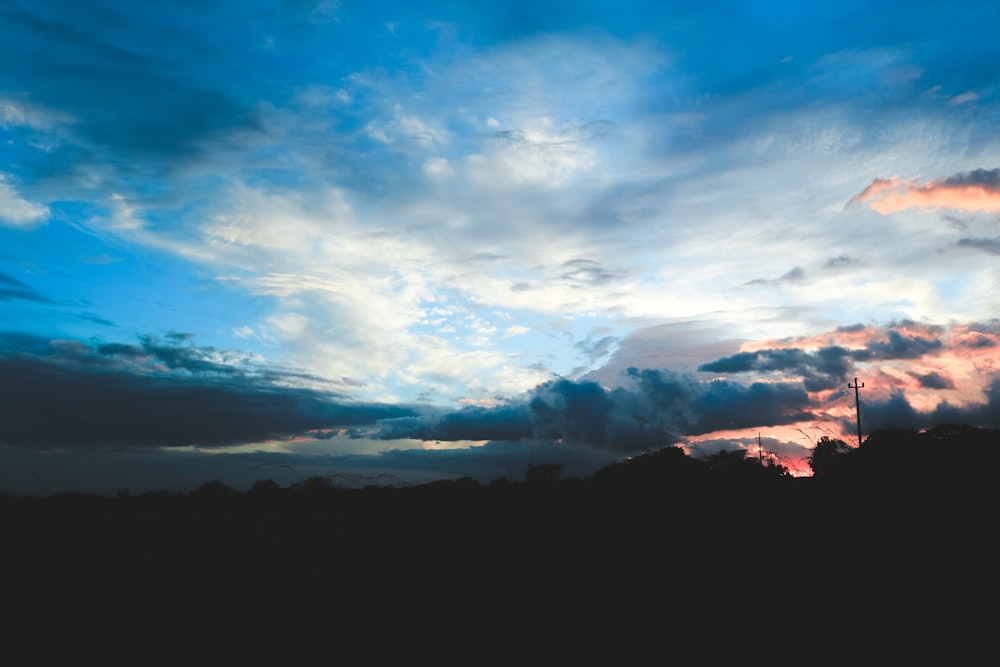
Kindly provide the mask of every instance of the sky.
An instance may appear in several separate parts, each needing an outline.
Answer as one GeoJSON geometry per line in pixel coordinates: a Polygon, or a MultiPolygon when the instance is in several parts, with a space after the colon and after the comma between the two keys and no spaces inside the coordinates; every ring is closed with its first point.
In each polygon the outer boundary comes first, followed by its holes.
{"type": "Polygon", "coordinates": [[[166,2],[1,0],[0,14],[0,493],[187,491],[213,479],[243,490],[260,478],[288,485],[319,474],[344,484],[414,483],[458,477],[519,479],[533,463],[562,463],[565,476],[585,476],[605,464],[671,444],[699,457],[738,447],[806,474],[809,450],[823,435],[857,443],[857,396],[863,428],[922,428],[947,421],[1000,428],[1000,3],[951,2],[397,2],[310,0],[171,0],[166,2]]]}

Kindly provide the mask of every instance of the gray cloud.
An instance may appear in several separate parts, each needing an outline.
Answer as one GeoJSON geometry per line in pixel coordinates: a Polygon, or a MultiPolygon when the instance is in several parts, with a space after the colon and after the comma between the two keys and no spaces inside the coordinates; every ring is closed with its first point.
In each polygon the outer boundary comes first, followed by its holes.
{"type": "Polygon", "coordinates": [[[922,412],[913,407],[902,392],[895,392],[889,399],[881,401],[862,401],[861,409],[862,425],[865,432],[869,433],[876,430],[898,428],[920,429],[942,424],[961,424],[989,428],[1000,428],[1000,378],[995,378],[986,390],[986,402],[964,406],[955,406],[945,401],[940,403],[932,410],[922,412]]]}
{"type": "Polygon", "coordinates": [[[852,361],[858,353],[839,346],[830,346],[814,352],[809,352],[796,348],[771,349],[740,353],[700,365],[698,370],[720,373],[744,373],[748,372],[767,373],[774,372],[795,374],[802,378],[807,391],[819,391],[833,388],[841,384],[853,367],[852,361]]]}
{"type": "Polygon", "coordinates": [[[602,336],[595,339],[593,335],[584,340],[574,343],[574,348],[580,351],[591,363],[595,362],[610,353],[619,339],[614,336],[602,336]]]}
{"type": "Polygon", "coordinates": [[[558,378],[538,386],[525,397],[494,408],[466,408],[460,411],[414,417],[403,417],[380,422],[378,437],[388,439],[403,437],[448,440],[539,440],[558,441],[573,447],[585,447],[622,454],[646,451],[682,441],[684,437],[719,430],[792,423],[801,419],[809,404],[808,393],[797,383],[755,383],[746,385],[720,380],[700,382],[691,376],[658,370],[629,368],[624,386],[609,390],[594,381],[558,378]]]}
{"type": "Polygon", "coordinates": [[[833,270],[859,265],[861,260],[845,255],[839,255],[839,256],[831,258],[824,263],[822,268],[828,270],[833,270]]]}
{"type": "Polygon", "coordinates": [[[933,389],[953,389],[955,386],[953,380],[949,377],[936,372],[932,372],[924,374],[915,373],[911,372],[910,375],[919,381],[922,387],[933,389]]]}
{"type": "Polygon", "coordinates": [[[968,186],[972,185],[981,186],[988,189],[1000,190],[1000,168],[995,168],[990,170],[979,168],[968,172],[959,174],[943,179],[940,184],[954,186],[968,186]]]}
{"type": "MultiPolygon", "coordinates": [[[[64,169],[66,164],[104,158],[106,148],[114,152],[116,160],[138,158],[157,161],[196,156],[204,149],[204,142],[220,130],[237,126],[254,127],[254,121],[237,102],[184,72],[217,71],[227,67],[229,51],[212,42],[209,32],[199,32],[201,21],[198,15],[179,5],[150,7],[138,12],[118,3],[90,2],[86,8],[75,3],[43,2],[9,4],[0,14],[0,29],[6,37],[0,45],[0,55],[7,64],[0,78],[0,89],[29,91],[32,102],[53,109],[73,109],[71,128],[58,149],[43,156],[39,169],[56,160],[64,169]],[[34,48],[38,44],[52,45],[46,49],[34,48]]],[[[135,164],[119,163],[122,168],[134,170],[135,164]]],[[[232,66],[228,75],[247,69],[232,66]]]]}
{"type": "Polygon", "coordinates": [[[111,344],[94,346],[77,341],[54,341],[21,334],[0,335],[0,373],[5,379],[0,391],[0,443],[41,449],[67,447],[225,446],[302,434],[311,430],[374,424],[378,419],[413,414],[407,407],[351,403],[326,392],[288,386],[303,376],[272,369],[256,369],[251,364],[233,365],[206,359],[214,353],[209,349],[171,347],[147,339],[137,346],[111,344]]]}
{"type": "Polygon", "coordinates": [[[27,284],[0,271],[0,301],[9,300],[17,300],[30,301],[44,303],[52,303],[52,301],[27,284]]]}
{"type": "Polygon", "coordinates": [[[954,244],[961,248],[968,248],[985,252],[989,254],[1000,255],[1000,237],[995,237],[991,238],[962,238],[954,244]]]}
{"type": "Polygon", "coordinates": [[[744,284],[748,286],[752,285],[773,286],[788,283],[795,283],[800,282],[805,279],[805,271],[800,267],[794,267],[776,279],[764,279],[760,278],[751,280],[744,284]]]}
{"type": "Polygon", "coordinates": [[[581,259],[564,262],[561,268],[565,271],[557,277],[562,281],[574,287],[587,288],[595,286],[608,284],[620,279],[623,275],[607,270],[596,261],[581,259]]]}
{"type": "MultiPolygon", "coordinates": [[[[888,330],[885,339],[870,340],[861,348],[850,349],[840,346],[827,346],[812,352],[793,347],[764,349],[752,352],[743,352],[702,364],[697,370],[718,373],[791,373],[803,379],[807,391],[817,391],[834,388],[844,382],[852,371],[856,362],[898,359],[914,359],[943,350],[943,342],[939,339],[905,335],[895,330],[888,330]]],[[[865,328],[847,327],[838,330],[846,332],[861,331],[865,328]]]]}
{"type": "MultiPolygon", "coordinates": [[[[887,340],[874,340],[866,343],[866,349],[872,359],[913,359],[921,357],[929,353],[939,351],[944,347],[941,339],[930,339],[917,336],[906,336],[894,330],[889,330],[887,334],[887,340]]],[[[856,353],[855,358],[864,360],[870,357],[862,353],[856,353]]]]}

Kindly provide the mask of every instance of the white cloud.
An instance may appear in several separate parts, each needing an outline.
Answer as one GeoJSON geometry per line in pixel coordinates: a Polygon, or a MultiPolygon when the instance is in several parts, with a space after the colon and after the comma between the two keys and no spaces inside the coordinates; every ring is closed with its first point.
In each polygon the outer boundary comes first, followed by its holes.
{"type": "MultiPolygon", "coordinates": [[[[383,398],[428,387],[441,396],[501,387],[519,392],[544,377],[546,364],[561,372],[568,340],[583,340],[595,320],[620,330],[670,319],[712,319],[739,336],[800,334],[842,316],[861,320],[888,307],[902,315],[937,314],[944,307],[936,285],[945,278],[949,227],[916,215],[887,222],[843,205],[875,175],[898,173],[902,164],[924,164],[935,173],[956,173],[969,168],[962,153],[944,154],[941,146],[962,144],[951,127],[904,118],[873,128],[839,103],[773,110],[767,98],[683,97],[670,77],[659,82],[652,105],[644,83],[669,65],[656,48],[607,40],[596,46],[568,37],[542,37],[443,61],[428,59],[396,72],[371,69],[325,84],[301,85],[287,108],[261,103],[262,137],[235,137],[211,179],[211,203],[190,217],[200,236],[192,239],[173,229],[145,229],[148,241],[198,259],[238,287],[270,304],[258,319],[233,332],[286,343],[295,361],[321,374],[367,382],[366,391],[383,398]],[[850,270],[824,270],[834,257],[851,258],[850,270]],[[918,280],[886,279],[881,271],[923,274],[918,280]],[[779,280],[799,266],[801,281],[779,280]],[[899,305],[886,305],[886,291],[898,293],[899,305]]],[[[900,53],[841,53],[819,62],[815,76],[825,81],[836,72],[887,72],[909,65],[900,53]]],[[[143,214],[124,196],[118,203],[119,227],[140,227],[143,214]]],[[[984,156],[997,153],[989,142],[977,146],[984,156]]]]}
{"type": "Polygon", "coordinates": [[[453,175],[454,171],[447,159],[438,157],[426,160],[423,165],[423,171],[430,177],[436,179],[443,179],[453,175]]]}
{"type": "Polygon", "coordinates": [[[366,127],[367,134],[373,139],[385,144],[398,144],[411,145],[419,149],[433,149],[448,145],[451,140],[451,134],[441,123],[426,120],[413,113],[407,112],[401,104],[395,104],[392,118],[387,120],[376,120],[369,123],[366,127]]]}
{"type": "Polygon", "coordinates": [[[976,101],[980,98],[979,94],[973,91],[967,91],[951,98],[949,103],[956,106],[965,104],[976,101]]]}
{"type": "Polygon", "coordinates": [[[111,196],[110,207],[111,211],[110,224],[115,228],[122,231],[138,230],[144,227],[144,222],[140,216],[142,212],[139,207],[131,203],[122,195],[116,193],[111,196]]]}
{"type": "Polygon", "coordinates": [[[29,229],[46,222],[50,215],[50,210],[45,206],[31,202],[21,197],[15,188],[8,183],[4,175],[0,173],[0,223],[13,227],[24,229],[29,229]]]}
{"type": "Polygon", "coordinates": [[[521,325],[515,325],[506,328],[503,333],[504,338],[508,338],[522,335],[527,334],[530,330],[529,328],[521,325]]]}
{"type": "Polygon", "coordinates": [[[598,154],[589,144],[589,137],[583,136],[573,127],[555,128],[551,119],[541,118],[528,125],[525,129],[513,130],[498,137],[485,153],[467,156],[465,164],[470,179],[477,187],[490,189],[512,185],[528,185],[551,188],[567,185],[598,165],[598,154]]]}
{"type": "Polygon", "coordinates": [[[245,325],[240,327],[233,327],[233,333],[236,337],[249,340],[255,338],[257,335],[255,331],[250,327],[245,325]]]}
{"type": "Polygon", "coordinates": [[[0,127],[20,126],[40,130],[50,130],[59,126],[74,123],[75,119],[72,115],[37,104],[25,99],[19,99],[7,97],[0,97],[0,127]]]}

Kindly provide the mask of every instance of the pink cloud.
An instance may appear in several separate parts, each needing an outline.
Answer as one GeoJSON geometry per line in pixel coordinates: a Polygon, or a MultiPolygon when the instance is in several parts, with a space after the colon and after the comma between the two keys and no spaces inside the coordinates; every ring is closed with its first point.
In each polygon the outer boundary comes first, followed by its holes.
{"type": "Polygon", "coordinates": [[[898,211],[915,208],[927,209],[935,208],[971,211],[1000,212],[1000,168],[990,170],[978,169],[970,172],[932,181],[922,185],[913,180],[905,181],[896,177],[876,179],[860,193],[851,199],[851,203],[865,205],[884,215],[898,211]]]}

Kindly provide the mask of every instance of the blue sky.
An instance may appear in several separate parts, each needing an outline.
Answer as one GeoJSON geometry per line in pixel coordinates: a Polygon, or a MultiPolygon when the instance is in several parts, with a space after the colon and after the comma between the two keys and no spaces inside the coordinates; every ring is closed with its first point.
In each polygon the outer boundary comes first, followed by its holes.
{"type": "Polygon", "coordinates": [[[688,3],[214,1],[149,3],[12,0],[0,7],[0,359],[3,370],[0,483],[13,490],[189,487],[203,477],[244,485],[265,474],[390,474],[415,478],[516,475],[532,460],[559,460],[579,472],[668,441],[696,452],[753,444],[763,432],[774,455],[792,464],[823,434],[853,435],[853,378],[864,380],[869,424],[921,426],[945,417],[996,426],[999,392],[996,359],[1000,241],[999,6],[992,2],[688,3]]]}

